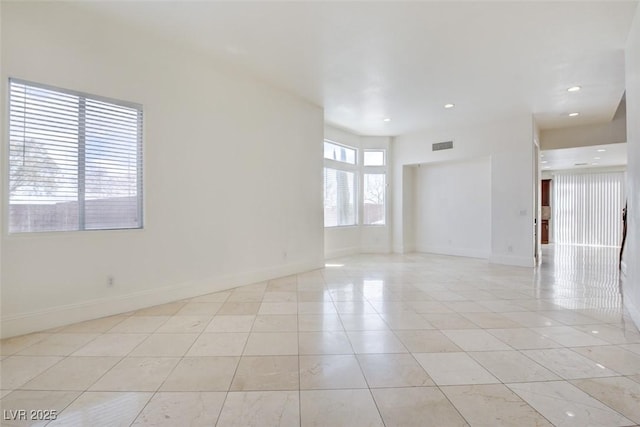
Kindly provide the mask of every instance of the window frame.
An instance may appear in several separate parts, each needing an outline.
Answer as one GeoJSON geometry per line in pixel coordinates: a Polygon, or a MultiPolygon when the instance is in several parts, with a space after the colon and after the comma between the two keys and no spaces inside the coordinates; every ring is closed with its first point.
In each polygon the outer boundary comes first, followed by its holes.
{"type": "MultiPolygon", "coordinates": [[[[354,164],[324,157],[324,150],[323,153],[323,175],[324,177],[324,170],[328,168],[341,171],[354,173],[354,196],[353,205],[355,210],[354,215],[354,222],[353,224],[324,226],[324,218],[323,221],[323,226],[325,229],[329,228],[333,229],[337,228],[356,227],[360,225],[360,193],[360,182],[361,180],[359,167],[360,161],[359,157],[361,150],[355,147],[344,144],[325,138],[323,141],[323,148],[325,142],[326,142],[355,151],[354,164]]],[[[324,187],[325,183],[323,178],[323,219],[324,217],[324,187]]]]}
{"type": "MultiPolygon", "coordinates": [[[[2,152],[5,159],[2,164],[4,182],[3,189],[6,196],[2,197],[3,213],[4,217],[3,226],[6,236],[38,236],[55,235],[62,233],[109,232],[144,231],[146,222],[145,213],[145,192],[144,188],[145,178],[144,155],[145,151],[144,122],[144,110],[142,104],[88,93],[80,91],[8,76],[4,81],[7,96],[5,100],[6,112],[3,118],[6,129],[4,133],[6,143],[2,145],[2,152]],[[81,203],[78,196],[78,211],[79,221],[77,229],[10,231],[10,209],[11,161],[10,157],[11,145],[11,87],[12,83],[59,93],[99,102],[137,110],[138,114],[137,120],[136,165],[140,170],[136,170],[137,180],[136,187],[138,203],[137,208],[138,227],[120,227],[86,228],[86,223],[80,220],[87,212],[80,212],[80,205],[86,203],[86,196],[81,203]]],[[[79,158],[81,148],[84,144],[83,139],[78,136],[77,148],[79,158]]],[[[80,191],[80,171],[78,171],[78,195],[80,191]]],[[[86,187],[86,182],[81,186],[86,187]]]]}
{"type": "Polygon", "coordinates": [[[359,224],[364,227],[384,227],[388,226],[389,207],[388,200],[389,181],[388,166],[388,160],[387,156],[388,150],[384,148],[367,148],[362,150],[362,157],[360,171],[359,175],[361,188],[360,192],[361,196],[359,200],[361,214],[359,218],[359,224]],[[383,224],[368,224],[364,222],[364,195],[365,175],[369,174],[377,174],[384,175],[385,184],[384,187],[384,211],[385,215],[383,224]],[[383,165],[367,166],[364,165],[364,152],[383,152],[383,165]]]}

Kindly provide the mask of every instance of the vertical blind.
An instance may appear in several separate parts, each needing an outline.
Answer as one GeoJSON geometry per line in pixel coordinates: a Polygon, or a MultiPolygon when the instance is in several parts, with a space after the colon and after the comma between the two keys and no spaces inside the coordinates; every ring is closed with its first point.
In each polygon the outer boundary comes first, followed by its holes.
{"type": "Polygon", "coordinates": [[[119,101],[105,100],[98,97],[11,79],[10,83],[9,128],[9,232],[20,232],[136,228],[142,228],[142,108],[138,105],[119,101]]]}
{"type": "Polygon", "coordinates": [[[624,206],[624,172],[610,172],[606,173],[568,174],[557,174],[552,181],[553,191],[552,209],[553,213],[554,241],[559,244],[588,245],[595,246],[619,246],[621,242],[622,224],[622,210],[624,206]]]}

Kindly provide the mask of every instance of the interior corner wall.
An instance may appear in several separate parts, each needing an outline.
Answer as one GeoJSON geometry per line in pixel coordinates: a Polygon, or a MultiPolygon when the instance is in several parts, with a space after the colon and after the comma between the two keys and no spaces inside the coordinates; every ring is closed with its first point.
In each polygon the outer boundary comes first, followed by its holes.
{"type": "MultiPolygon", "coordinates": [[[[6,216],[2,225],[1,284],[2,336],[10,336],[117,313],[321,267],[323,263],[322,168],[323,109],[222,65],[196,51],[190,51],[136,29],[88,12],[74,3],[41,2],[1,2],[1,84],[4,92],[11,77],[143,104],[144,114],[144,188],[145,228],[141,230],[70,232],[7,235],[6,216]],[[115,286],[107,287],[107,276],[115,277],[115,286]]],[[[6,175],[2,175],[3,212],[7,212],[6,175]]],[[[4,134],[2,159],[6,158],[8,142],[4,134]]],[[[3,119],[7,115],[6,102],[1,103],[3,119]]]]}
{"type": "Polygon", "coordinates": [[[541,244],[541,233],[542,229],[541,212],[541,204],[542,200],[541,195],[542,188],[541,187],[541,176],[542,170],[540,160],[540,130],[535,117],[532,117],[533,135],[533,148],[534,194],[534,208],[533,208],[535,227],[534,256],[537,263],[541,262],[542,253],[541,244]]]}
{"type": "Polygon", "coordinates": [[[471,159],[490,156],[491,160],[491,246],[489,260],[496,263],[532,267],[534,262],[534,193],[533,148],[532,143],[533,125],[530,114],[523,113],[512,117],[494,121],[490,123],[433,129],[396,137],[394,142],[393,177],[393,205],[394,209],[393,244],[394,250],[403,249],[407,229],[411,224],[405,223],[407,202],[403,201],[404,187],[403,177],[405,165],[426,164],[471,159]],[[432,152],[432,144],[450,140],[454,141],[454,149],[432,152]]]}
{"type": "Polygon", "coordinates": [[[482,258],[489,258],[491,253],[491,164],[489,156],[460,161],[428,164],[419,166],[415,171],[415,210],[414,225],[415,247],[418,252],[482,258]]]}
{"type": "Polygon", "coordinates": [[[404,165],[400,168],[401,190],[401,197],[399,205],[402,214],[396,214],[397,222],[399,225],[401,238],[399,244],[397,252],[402,253],[410,253],[416,251],[415,210],[416,201],[415,198],[416,194],[417,166],[409,165],[404,165]]]}
{"type": "Polygon", "coordinates": [[[628,214],[628,226],[627,239],[624,254],[623,288],[624,302],[636,325],[640,329],[640,265],[638,261],[640,257],[640,6],[636,10],[626,49],[626,87],[628,155],[627,178],[628,214]]]}

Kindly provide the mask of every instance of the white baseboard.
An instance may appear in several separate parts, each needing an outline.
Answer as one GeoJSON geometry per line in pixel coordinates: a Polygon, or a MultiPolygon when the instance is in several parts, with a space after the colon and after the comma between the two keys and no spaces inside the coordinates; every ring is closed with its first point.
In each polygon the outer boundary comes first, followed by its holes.
{"type": "Polygon", "coordinates": [[[529,257],[511,256],[505,255],[493,255],[488,258],[490,263],[506,265],[514,266],[529,267],[535,267],[535,261],[533,256],[529,257]]]}
{"type": "Polygon", "coordinates": [[[489,254],[477,249],[463,248],[440,247],[432,246],[426,246],[418,245],[416,248],[416,252],[423,253],[428,253],[446,255],[465,257],[487,259],[489,258],[489,254]]]}
{"type": "Polygon", "coordinates": [[[0,338],[5,338],[58,327],[79,322],[132,311],[148,307],[202,295],[275,278],[308,271],[324,267],[324,261],[320,261],[292,264],[256,271],[216,277],[192,281],[175,285],[141,291],[129,294],[80,302],[66,305],[53,307],[42,310],[6,316],[1,319],[0,338]]]}
{"type": "Polygon", "coordinates": [[[360,253],[367,254],[387,254],[391,253],[391,252],[387,246],[366,246],[368,247],[363,247],[360,249],[360,253]]]}
{"type": "Polygon", "coordinates": [[[353,255],[361,253],[360,248],[356,246],[352,247],[350,247],[331,250],[325,252],[325,259],[329,259],[353,255]]]}

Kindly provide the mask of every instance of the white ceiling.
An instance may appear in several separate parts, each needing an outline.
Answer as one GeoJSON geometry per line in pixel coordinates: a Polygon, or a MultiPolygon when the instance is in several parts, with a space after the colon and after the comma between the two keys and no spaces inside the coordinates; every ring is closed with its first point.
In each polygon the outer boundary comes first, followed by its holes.
{"type": "Polygon", "coordinates": [[[547,150],[541,152],[541,166],[543,171],[563,170],[585,168],[596,168],[627,165],[627,143],[618,143],[616,144],[611,144],[563,149],[547,150]]]}
{"type": "Polygon", "coordinates": [[[624,92],[624,48],[637,1],[607,1],[526,2],[494,2],[427,1],[419,2],[187,2],[82,2],[79,6],[125,22],[249,72],[264,80],[324,107],[326,121],[364,135],[398,135],[438,125],[485,121],[519,112],[534,112],[542,129],[610,121],[624,92]],[[567,93],[566,88],[579,84],[583,89],[577,93],[567,93]],[[568,112],[581,112],[580,117],[568,118],[568,112]],[[444,110],[444,103],[455,103],[455,108],[444,110]]]}

